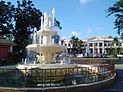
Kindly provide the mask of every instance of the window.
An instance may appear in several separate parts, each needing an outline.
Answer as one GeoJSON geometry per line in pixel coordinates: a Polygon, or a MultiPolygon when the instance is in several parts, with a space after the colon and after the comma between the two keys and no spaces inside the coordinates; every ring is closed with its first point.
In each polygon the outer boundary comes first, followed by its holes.
{"type": "Polygon", "coordinates": [[[102,47],[102,43],[99,43],[99,46],[102,47]]]}
{"type": "Polygon", "coordinates": [[[82,47],[85,47],[85,45],[82,45],[82,47]]]}
{"type": "Polygon", "coordinates": [[[71,46],[69,42],[68,46],[70,47],[71,46]]]}
{"type": "Polygon", "coordinates": [[[94,45],[91,43],[89,43],[89,46],[92,47],[94,45]]]}
{"type": "Polygon", "coordinates": [[[97,43],[94,43],[94,46],[97,46],[97,43]]]}
{"type": "Polygon", "coordinates": [[[110,42],[108,45],[109,46],[111,46],[110,42]]]}
{"type": "Polygon", "coordinates": [[[93,49],[90,49],[90,53],[93,53],[93,49]]]}
{"type": "Polygon", "coordinates": [[[101,54],[102,53],[102,49],[99,49],[99,53],[101,54]]]}

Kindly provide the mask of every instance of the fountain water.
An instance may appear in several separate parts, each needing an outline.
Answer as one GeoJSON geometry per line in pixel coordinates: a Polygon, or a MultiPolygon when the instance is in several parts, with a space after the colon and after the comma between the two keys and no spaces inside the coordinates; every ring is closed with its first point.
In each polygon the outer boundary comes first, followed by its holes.
{"type": "Polygon", "coordinates": [[[33,40],[32,44],[31,44],[27,46],[28,52],[28,57],[27,61],[30,62],[31,62],[29,58],[30,58],[30,54],[32,56],[33,56],[35,52],[35,58],[36,58],[38,59],[34,59],[34,61],[37,65],[37,63],[42,64],[47,64],[56,63],[56,60],[55,59],[58,54],[59,53],[64,52],[62,53],[67,53],[67,49],[66,46],[60,45],[59,44],[59,36],[55,30],[54,32],[54,20],[55,10],[53,9],[52,13],[52,17],[53,18],[49,17],[47,13],[44,13],[44,20],[41,16],[41,28],[38,32],[36,28],[34,28],[33,39],[33,40]],[[34,52],[33,55],[32,54],[32,52],[34,52]]]}

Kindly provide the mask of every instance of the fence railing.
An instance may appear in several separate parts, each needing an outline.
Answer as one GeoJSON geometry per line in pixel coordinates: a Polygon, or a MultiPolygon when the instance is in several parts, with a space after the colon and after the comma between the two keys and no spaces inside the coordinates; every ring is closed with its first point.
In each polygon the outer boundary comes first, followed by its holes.
{"type": "Polygon", "coordinates": [[[63,68],[45,69],[34,68],[30,69],[10,69],[0,68],[0,86],[3,87],[36,87],[44,88],[51,87],[56,87],[69,86],[81,84],[87,84],[102,81],[108,79],[110,79],[114,74],[114,64],[103,64],[85,65],[79,64],[77,67],[73,68],[63,68]]]}

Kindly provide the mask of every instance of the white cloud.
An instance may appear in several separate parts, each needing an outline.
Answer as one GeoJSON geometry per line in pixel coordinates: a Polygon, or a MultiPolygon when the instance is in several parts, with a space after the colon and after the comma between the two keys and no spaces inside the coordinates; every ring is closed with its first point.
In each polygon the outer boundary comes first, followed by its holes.
{"type": "Polygon", "coordinates": [[[90,28],[88,28],[86,34],[90,34],[92,31],[92,29],[90,28]]]}
{"type": "Polygon", "coordinates": [[[104,29],[101,27],[96,27],[97,32],[98,31],[102,31],[104,29]]]}
{"type": "Polygon", "coordinates": [[[67,38],[65,37],[61,37],[62,40],[67,38]]]}
{"type": "Polygon", "coordinates": [[[92,30],[93,32],[92,28],[88,28],[82,35],[83,37],[88,38],[92,36],[92,30]]]}
{"type": "Polygon", "coordinates": [[[80,4],[84,4],[95,1],[97,0],[80,0],[80,4]]]}
{"type": "Polygon", "coordinates": [[[72,36],[77,36],[78,35],[77,32],[73,31],[72,34],[72,36]]]}

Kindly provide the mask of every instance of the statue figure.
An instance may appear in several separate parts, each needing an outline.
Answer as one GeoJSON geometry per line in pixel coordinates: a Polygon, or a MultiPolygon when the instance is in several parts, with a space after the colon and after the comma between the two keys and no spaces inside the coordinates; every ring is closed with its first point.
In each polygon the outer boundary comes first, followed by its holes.
{"type": "Polygon", "coordinates": [[[44,29],[48,29],[49,27],[49,17],[47,13],[45,11],[44,16],[44,29]]]}

